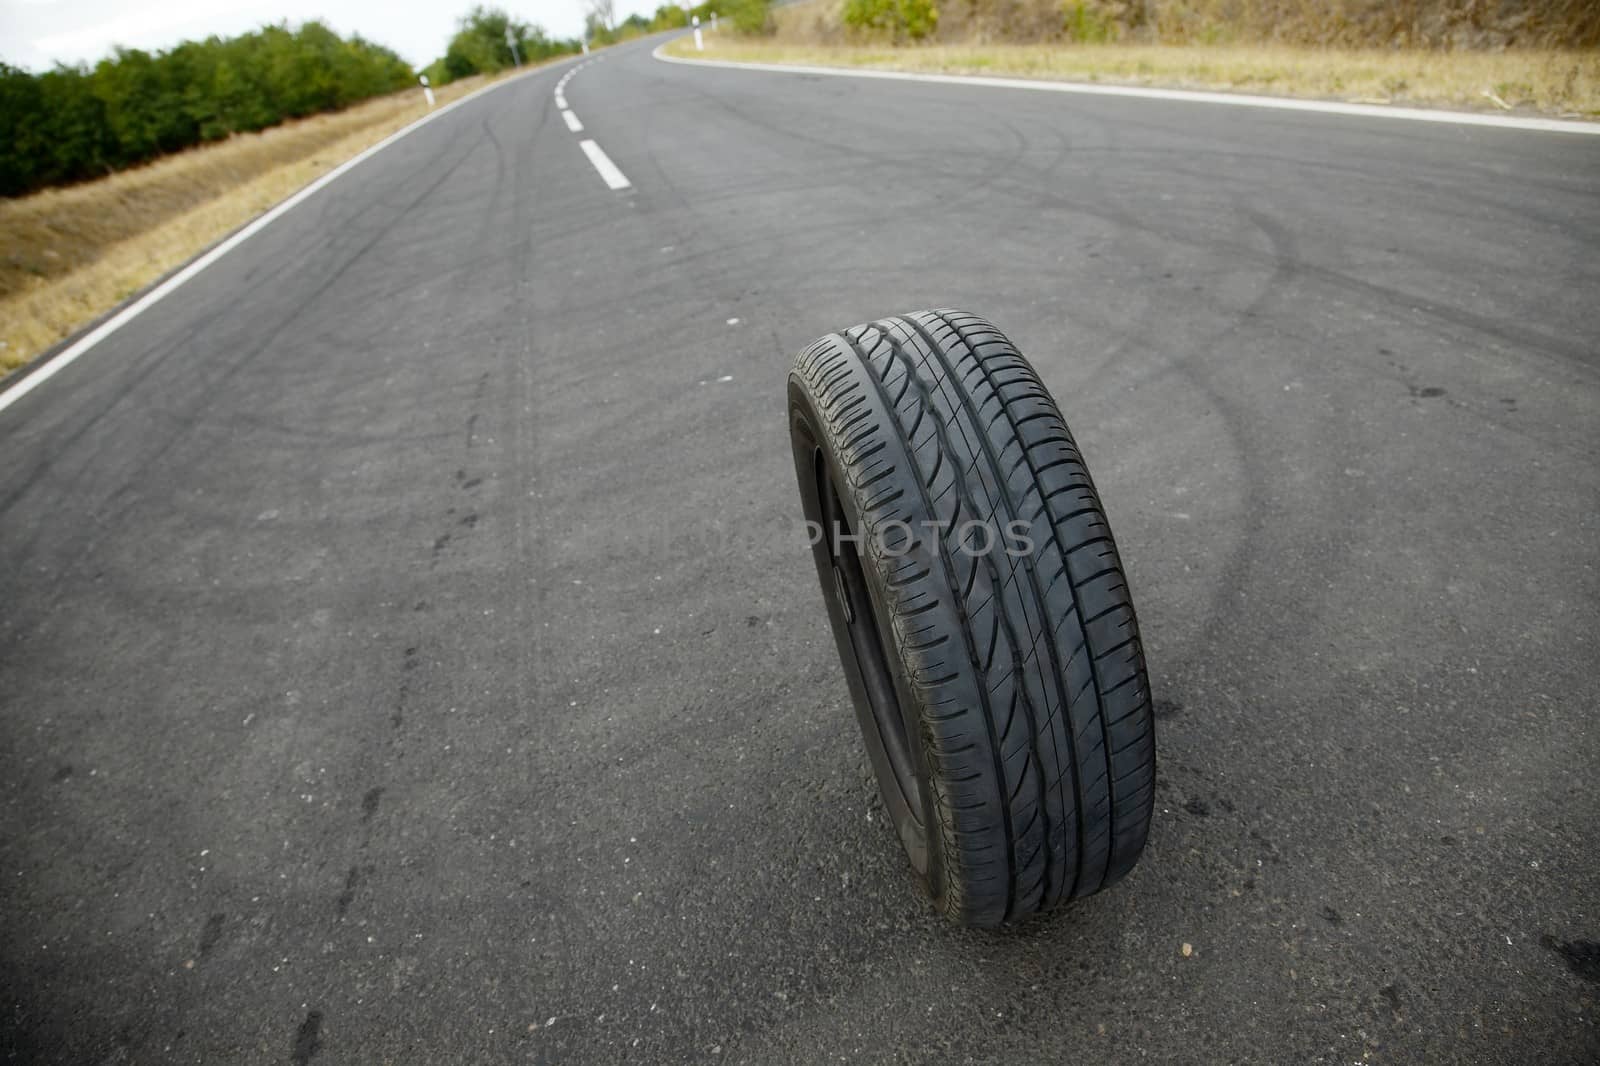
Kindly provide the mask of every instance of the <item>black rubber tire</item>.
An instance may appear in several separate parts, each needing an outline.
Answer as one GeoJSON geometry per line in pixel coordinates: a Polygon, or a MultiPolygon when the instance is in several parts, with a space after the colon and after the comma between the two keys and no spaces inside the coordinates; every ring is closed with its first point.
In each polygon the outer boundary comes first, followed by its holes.
{"type": "Polygon", "coordinates": [[[829,615],[883,799],[935,909],[967,925],[994,926],[1094,893],[1130,871],[1144,846],[1152,813],[1155,771],[1154,722],[1141,640],[1117,551],[1088,471],[1058,408],[1030,365],[997,328],[975,315],[946,309],[898,316],[824,336],[799,353],[788,381],[789,415],[796,471],[829,615]]]}

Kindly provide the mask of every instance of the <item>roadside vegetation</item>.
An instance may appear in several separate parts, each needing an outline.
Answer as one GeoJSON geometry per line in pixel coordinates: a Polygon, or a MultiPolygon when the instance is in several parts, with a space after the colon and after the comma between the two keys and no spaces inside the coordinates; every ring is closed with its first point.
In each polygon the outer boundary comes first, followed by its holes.
{"type": "MultiPolygon", "coordinates": [[[[1261,93],[1371,102],[1506,111],[1524,110],[1575,117],[1600,116],[1600,6],[1588,0],[1508,0],[1492,5],[1463,0],[1028,0],[809,0],[773,9],[768,34],[720,33],[706,38],[705,58],[963,74],[985,74],[1261,93]]],[[[693,42],[677,40],[668,47],[672,55],[695,56],[693,42]]]]}
{"type": "Polygon", "coordinates": [[[310,21],[296,30],[274,25],[235,38],[187,42],[161,54],[125,49],[89,68],[61,66],[38,75],[0,64],[0,195],[14,196],[47,186],[96,178],[164,154],[270,127],[284,121],[340,108],[412,85],[415,80],[409,66],[390,50],[357,37],[343,39],[320,23],[310,21]]]}
{"type": "Polygon", "coordinates": [[[525,64],[535,64],[581,51],[582,45],[578,39],[551,39],[540,27],[511,17],[501,9],[477,6],[463,17],[443,56],[426,67],[422,72],[434,86],[442,86],[465,77],[497,74],[514,66],[515,58],[507,39],[508,32],[517,45],[517,54],[525,64]]]}
{"type": "Polygon", "coordinates": [[[696,16],[708,30],[715,14],[719,27],[724,26],[739,34],[756,35],[770,33],[774,27],[769,0],[708,0],[696,6],[683,7],[670,3],[661,4],[652,16],[632,15],[612,26],[603,14],[592,9],[587,23],[590,43],[612,44],[663,31],[688,28],[696,16]]]}

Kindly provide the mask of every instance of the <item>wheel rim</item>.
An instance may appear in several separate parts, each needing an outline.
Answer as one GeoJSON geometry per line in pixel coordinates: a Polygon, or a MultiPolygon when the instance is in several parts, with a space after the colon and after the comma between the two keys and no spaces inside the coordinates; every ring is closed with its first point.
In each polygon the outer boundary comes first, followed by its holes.
{"type": "Polygon", "coordinates": [[[894,779],[893,784],[919,830],[923,825],[921,798],[910,747],[910,738],[887,660],[876,614],[851,528],[821,449],[816,450],[814,456],[817,495],[822,507],[822,524],[828,559],[832,565],[831,595],[841,607],[877,732],[894,779]]]}

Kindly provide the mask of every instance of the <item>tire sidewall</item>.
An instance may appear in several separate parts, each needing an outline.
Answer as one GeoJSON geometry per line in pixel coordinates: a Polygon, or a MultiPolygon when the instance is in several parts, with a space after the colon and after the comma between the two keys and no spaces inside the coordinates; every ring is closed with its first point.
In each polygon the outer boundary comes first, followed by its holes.
{"type": "Polygon", "coordinates": [[[912,813],[901,802],[877,726],[866,707],[862,670],[848,632],[848,624],[832,587],[832,562],[826,543],[817,538],[811,547],[830,621],[856,709],[856,715],[885,806],[917,878],[939,911],[946,910],[945,837],[933,791],[927,731],[921,704],[907,678],[884,579],[884,568],[880,548],[840,462],[837,443],[832,439],[810,393],[801,380],[792,376],[789,385],[789,423],[796,473],[806,519],[819,528],[824,520],[822,502],[817,494],[813,457],[819,449],[849,525],[860,539],[858,546],[877,631],[907,733],[920,811],[914,812],[921,825],[907,823],[912,813]]]}

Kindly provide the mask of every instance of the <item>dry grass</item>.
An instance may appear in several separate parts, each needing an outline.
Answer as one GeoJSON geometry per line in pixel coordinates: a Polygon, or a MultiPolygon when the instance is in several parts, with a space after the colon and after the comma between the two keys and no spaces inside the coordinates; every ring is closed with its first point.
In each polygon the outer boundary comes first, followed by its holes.
{"type": "MultiPolygon", "coordinates": [[[[425,114],[427,108],[419,89],[371,100],[341,112],[321,115],[194,149],[97,181],[0,201],[0,374],[5,375],[177,267],[328,170],[425,114]]],[[[486,83],[487,79],[471,77],[436,91],[441,105],[486,83]]]]}
{"type": "MultiPolygon", "coordinates": [[[[1547,50],[1475,52],[1315,49],[1282,45],[1020,44],[941,44],[919,45],[788,43],[782,24],[776,39],[743,38],[725,33],[707,37],[702,57],[727,60],[962,74],[983,74],[1104,83],[1234,91],[1274,95],[1480,110],[1534,112],[1570,117],[1600,116],[1600,52],[1547,50]]],[[[681,38],[668,45],[668,53],[694,58],[693,42],[681,38]]]]}
{"type": "MultiPolygon", "coordinates": [[[[910,0],[937,8],[936,43],[1107,43],[1185,45],[1273,44],[1312,48],[1490,51],[1510,49],[1592,49],[1600,47],[1600,5],[1591,0],[1220,0],[910,0]]],[[[862,43],[863,36],[887,36],[889,31],[867,31],[845,25],[845,0],[801,0],[773,11],[780,37],[792,44],[862,43]]]]}

